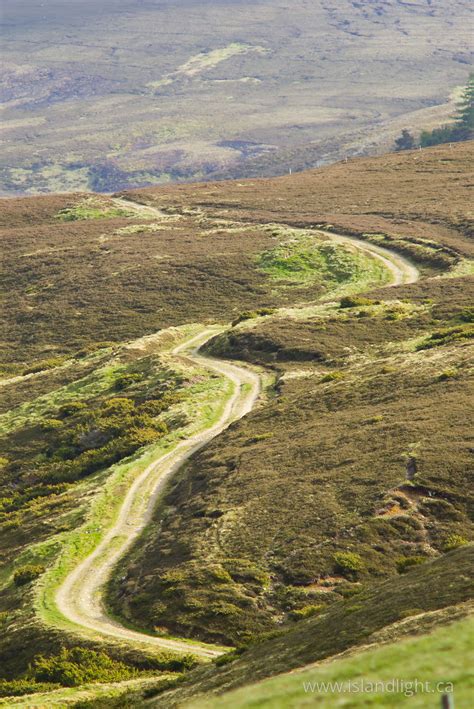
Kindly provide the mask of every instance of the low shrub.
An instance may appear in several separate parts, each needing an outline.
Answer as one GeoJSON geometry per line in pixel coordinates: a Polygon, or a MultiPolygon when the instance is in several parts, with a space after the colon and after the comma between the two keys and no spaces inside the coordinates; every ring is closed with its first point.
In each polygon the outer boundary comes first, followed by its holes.
{"type": "Polygon", "coordinates": [[[230,575],[234,582],[254,585],[258,586],[268,586],[270,579],[269,575],[255,564],[246,559],[235,559],[231,558],[222,562],[223,566],[230,575]]]}
{"type": "Polygon", "coordinates": [[[463,546],[469,544],[468,540],[462,536],[458,534],[450,534],[444,541],[442,545],[442,549],[444,552],[448,552],[463,546]]]}
{"type": "Polygon", "coordinates": [[[148,415],[152,417],[158,416],[171,407],[181,402],[185,396],[180,392],[171,392],[173,393],[168,393],[157,399],[149,399],[137,405],[139,413],[148,415]]]}
{"type": "Polygon", "coordinates": [[[416,616],[424,613],[425,612],[423,609],[417,608],[413,608],[409,609],[406,609],[400,612],[399,616],[399,620],[403,620],[403,619],[416,616]]]}
{"type": "Polygon", "coordinates": [[[443,381],[448,380],[452,378],[456,378],[458,374],[458,370],[451,368],[452,369],[447,369],[440,373],[437,378],[438,381],[443,381]]]}
{"type": "Polygon", "coordinates": [[[115,390],[121,391],[131,386],[135,383],[139,382],[143,378],[139,374],[135,373],[125,374],[120,376],[115,380],[114,385],[115,390]]]}
{"type": "Polygon", "coordinates": [[[74,415],[83,410],[87,408],[87,406],[85,403],[78,401],[74,401],[63,405],[59,410],[57,414],[59,418],[65,418],[74,415]]]}
{"type": "Polygon", "coordinates": [[[368,306],[373,305],[379,303],[379,301],[375,301],[371,299],[360,296],[344,296],[340,301],[340,308],[344,309],[345,308],[368,306]]]}
{"type": "Polygon", "coordinates": [[[411,556],[409,557],[402,557],[396,560],[395,564],[396,564],[397,571],[401,574],[405,573],[415,566],[422,564],[427,561],[426,557],[420,556],[411,556]]]}
{"type": "Polygon", "coordinates": [[[51,691],[60,687],[60,684],[45,682],[38,683],[33,680],[27,679],[17,679],[15,680],[0,680],[0,697],[6,697],[21,696],[34,693],[51,691]]]}
{"type": "Polygon", "coordinates": [[[125,415],[135,410],[135,405],[133,400],[125,397],[112,397],[107,400],[100,409],[100,416],[125,415]]]}
{"type": "Polygon", "coordinates": [[[459,317],[461,321],[468,323],[474,323],[474,309],[470,308],[465,310],[460,313],[459,317]]]}
{"type": "Polygon", "coordinates": [[[117,345],[117,342],[109,341],[103,341],[99,342],[96,342],[88,345],[75,352],[73,355],[75,359],[80,359],[88,356],[100,350],[105,349],[111,348],[117,345]]]}
{"type": "Polygon", "coordinates": [[[22,372],[23,375],[31,374],[40,372],[55,368],[62,365],[68,359],[63,356],[58,356],[39,361],[25,368],[22,372]]]}
{"type": "Polygon", "coordinates": [[[294,610],[289,613],[289,617],[293,620],[297,621],[300,620],[317,615],[326,607],[323,603],[318,605],[308,605],[300,609],[294,610]]]}
{"type": "Polygon", "coordinates": [[[214,664],[219,667],[229,664],[239,658],[239,653],[232,651],[219,656],[214,660],[214,664]]]}
{"type": "Polygon", "coordinates": [[[13,578],[14,584],[18,587],[25,585],[29,583],[39,577],[45,571],[45,567],[40,564],[32,565],[34,564],[29,564],[18,568],[14,573],[13,578]]]}
{"type": "Polygon", "coordinates": [[[347,599],[359,594],[364,590],[363,584],[357,583],[343,582],[337,586],[336,592],[344,598],[347,599]]]}
{"type": "Polygon", "coordinates": [[[258,317],[270,315],[275,312],[275,308],[261,308],[254,311],[244,311],[237,316],[231,323],[232,327],[234,327],[241,322],[258,317]]]}
{"type": "Polygon", "coordinates": [[[103,652],[99,652],[79,647],[68,649],[62,649],[58,655],[47,657],[39,655],[33,661],[32,671],[36,680],[42,682],[50,682],[64,686],[73,687],[89,682],[116,682],[134,678],[138,676],[139,672],[136,668],[128,666],[121,662],[113,659],[103,652]]]}
{"type": "Polygon", "coordinates": [[[48,431],[59,429],[63,426],[63,421],[60,419],[49,418],[47,419],[43,419],[40,424],[42,429],[45,430],[50,430],[48,431]]]}
{"type": "Polygon", "coordinates": [[[320,382],[323,383],[341,380],[345,377],[344,373],[340,371],[336,371],[325,374],[320,380],[320,382]]]}
{"type": "Polygon", "coordinates": [[[274,433],[272,432],[266,432],[268,433],[258,434],[249,439],[248,439],[247,443],[249,444],[253,444],[262,441],[270,439],[274,437],[274,433]]]}
{"type": "Polygon", "coordinates": [[[460,340],[472,339],[474,336],[474,328],[470,324],[444,328],[434,332],[426,338],[424,341],[417,345],[416,349],[419,350],[428,349],[448,344],[460,340]]]}
{"type": "Polygon", "coordinates": [[[338,552],[334,554],[334,560],[337,571],[344,575],[351,577],[364,569],[364,563],[360,555],[354,552],[338,552]]]}
{"type": "Polygon", "coordinates": [[[382,422],[384,420],[384,416],[382,415],[375,415],[362,422],[365,424],[370,425],[382,422]]]}

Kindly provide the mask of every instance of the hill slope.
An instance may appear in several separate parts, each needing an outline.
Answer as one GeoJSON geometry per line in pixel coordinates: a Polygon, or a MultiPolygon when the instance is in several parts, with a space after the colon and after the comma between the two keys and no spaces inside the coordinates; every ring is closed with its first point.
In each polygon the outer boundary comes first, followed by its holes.
{"type": "MultiPolygon", "coordinates": [[[[232,672],[247,681],[244,658],[258,657],[262,633],[278,631],[273,659],[259,677],[322,658],[308,639],[313,627],[328,639],[327,656],[360,645],[401,619],[399,612],[450,610],[458,618],[469,596],[462,573],[449,585],[442,580],[466,564],[474,535],[469,473],[473,466],[467,414],[472,392],[472,246],[468,202],[472,142],[380,158],[359,160],[281,179],[179,186],[102,197],[79,194],[2,201],[2,239],[9,244],[2,409],[0,622],[4,631],[0,645],[4,678],[24,683],[0,687],[1,691],[33,691],[45,677],[51,690],[69,681],[64,673],[72,662],[77,686],[92,678],[107,695],[110,680],[150,682],[143,672],[162,672],[160,683],[172,672],[189,668],[193,659],[144,653],[142,648],[106,643],[99,636],[85,638],[59,624],[50,599],[60,576],[96,547],[133,480],[164,446],[175,445],[203,421],[211,421],[227,392],[225,383],[170,352],[180,341],[218,323],[206,353],[238,360],[263,374],[267,389],[258,409],[232,426],[192,459],[172,481],[143,537],[116,571],[107,598],[114,614],[136,630],[244,645],[255,643],[247,656],[203,677],[202,691],[239,685],[232,672]]],[[[119,683],[112,692],[130,691],[119,683]]]]}

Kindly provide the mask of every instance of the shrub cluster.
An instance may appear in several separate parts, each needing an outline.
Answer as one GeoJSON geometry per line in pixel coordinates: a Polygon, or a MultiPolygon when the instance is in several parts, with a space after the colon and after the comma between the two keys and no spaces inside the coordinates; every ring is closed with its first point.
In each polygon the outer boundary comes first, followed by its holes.
{"type": "Polygon", "coordinates": [[[405,573],[415,566],[422,564],[427,561],[426,557],[420,556],[412,556],[408,557],[402,557],[396,560],[396,567],[399,573],[401,574],[405,573]]]}
{"type": "Polygon", "coordinates": [[[364,563],[360,555],[354,552],[338,552],[334,554],[334,558],[336,570],[347,577],[351,578],[364,569],[364,563]]]}
{"type": "Polygon", "coordinates": [[[469,324],[467,325],[463,325],[443,328],[433,333],[417,346],[417,350],[430,349],[438,346],[442,346],[460,340],[472,339],[474,336],[474,327],[469,324]]]}
{"type": "Polygon", "coordinates": [[[117,682],[137,677],[140,672],[136,669],[111,658],[103,652],[97,652],[86,648],[77,647],[69,649],[63,649],[59,655],[49,657],[39,656],[34,660],[32,671],[36,681],[58,684],[62,686],[73,687],[90,682],[117,682]]]}
{"type": "Polygon", "coordinates": [[[442,550],[445,552],[448,552],[458,548],[466,545],[469,543],[467,539],[462,536],[458,534],[450,534],[445,540],[442,546],[442,550]]]}
{"type": "Polygon", "coordinates": [[[17,679],[15,680],[0,680],[0,698],[4,697],[21,696],[34,693],[51,691],[60,687],[60,684],[46,683],[43,682],[39,683],[31,679],[17,679]]]}
{"type": "Polygon", "coordinates": [[[246,320],[252,319],[257,317],[270,315],[275,312],[275,308],[262,308],[252,311],[244,311],[239,314],[231,323],[232,327],[246,320]]]}
{"type": "Polygon", "coordinates": [[[112,398],[105,401],[99,408],[92,410],[69,405],[61,410],[60,415],[66,418],[58,420],[62,425],[49,427],[47,462],[42,467],[42,480],[54,483],[71,482],[84,477],[102,468],[107,467],[132,454],[141,447],[152,443],[167,433],[167,427],[165,423],[154,418],[171,404],[171,395],[167,395],[167,400],[151,400],[138,405],[130,398],[112,398]]]}
{"type": "Polygon", "coordinates": [[[293,620],[300,620],[317,615],[326,607],[324,604],[319,604],[317,605],[308,605],[296,610],[294,610],[289,613],[289,617],[293,620]]]}
{"type": "Polygon", "coordinates": [[[61,365],[65,362],[67,358],[63,356],[57,356],[35,362],[35,363],[25,368],[22,372],[23,375],[31,374],[55,368],[61,365]]]}
{"type": "Polygon", "coordinates": [[[368,306],[377,304],[380,301],[375,301],[371,299],[360,296],[344,296],[340,301],[340,308],[344,309],[345,308],[368,306]]]}
{"type": "Polygon", "coordinates": [[[45,566],[38,564],[34,565],[30,564],[18,568],[14,573],[13,578],[14,584],[18,587],[25,585],[29,583],[39,577],[45,570],[45,566]]]}

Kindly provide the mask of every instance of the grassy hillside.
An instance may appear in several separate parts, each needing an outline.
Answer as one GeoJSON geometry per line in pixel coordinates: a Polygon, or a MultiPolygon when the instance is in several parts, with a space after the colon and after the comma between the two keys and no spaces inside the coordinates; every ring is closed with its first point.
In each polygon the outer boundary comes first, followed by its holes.
{"type": "Polygon", "coordinates": [[[238,643],[291,621],[295,615],[316,612],[382,577],[400,575],[410,566],[443,553],[452,544],[473,539],[468,471],[473,460],[465,411],[472,393],[471,342],[472,336],[472,286],[465,164],[473,145],[466,145],[357,162],[289,178],[240,184],[231,183],[139,192],[137,199],[176,211],[190,204],[206,216],[251,225],[267,219],[277,235],[286,208],[286,222],[306,229],[283,229],[283,244],[263,254],[263,264],[277,297],[292,298],[298,307],[285,306],[263,316],[250,312],[236,319],[232,329],[209,344],[210,353],[272,367],[277,376],[277,385],[266,406],[239,422],[194,459],[181,474],[156,515],[161,521],[159,536],[151,530],[111,594],[112,606],[134,622],[171,629],[176,632],[238,643]],[[321,256],[307,250],[313,226],[324,223],[410,256],[423,272],[419,283],[369,291],[363,299],[329,290],[311,303],[293,289],[322,269],[321,256]],[[433,200],[436,184],[447,199],[433,200]]]}
{"type": "MultiPolygon", "coordinates": [[[[169,356],[168,350],[186,334],[195,332],[192,327],[172,330],[113,347],[108,347],[56,366],[53,371],[56,378],[47,379],[47,393],[35,392],[34,384],[20,398],[30,397],[1,416],[2,437],[0,514],[1,562],[0,589],[0,620],[2,627],[0,654],[3,679],[24,678],[31,682],[40,678],[27,668],[42,656],[54,656],[61,667],[53,684],[75,686],[81,679],[74,669],[68,680],[67,668],[72,659],[60,655],[61,646],[79,654],[81,647],[92,648],[94,652],[104,649],[97,641],[85,643],[73,633],[60,632],[53,626],[58,624],[52,596],[64,573],[92,550],[116,514],[117,505],[138,473],[161,451],[200,425],[203,414],[211,417],[225,385],[219,378],[205,378],[202,371],[186,368],[169,356]],[[38,618],[38,611],[51,619],[48,627],[38,618]],[[62,382],[61,370],[67,370],[62,382]]],[[[181,670],[187,663],[173,654],[149,657],[142,651],[108,643],[106,655],[125,663],[125,667],[98,668],[90,680],[129,679],[140,669],[149,671],[154,669],[181,670]]],[[[41,373],[28,375],[30,383],[41,373]]],[[[77,662],[87,665],[88,657],[77,662]]]]}
{"type": "MultiPolygon", "coordinates": [[[[115,702],[91,702],[87,707],[124,707],[130,704],[161,707],[196,706],[261,706],[306,706],[305,702],[315,703],[316,694],[305,694],[303,682],[334,681],[338,683],[388,680],[396,677],[410,681],[417,678],[419,682],[454,681],[456,704],[459,698],[460,706],[470,690],[469,669],[470,658],[469,641],[472,625],[472,583],[470,571],[473,550],[472,546],[457,550],[391,581],[380,583],[352,598],[340,601],[316,617],[299,620],[292,628],[220,658],[214,665],[195,669],[170,692],[138,693],[115,702]]],[[[378,696],[376,691],[373,696],[364,695],[364,700],[385,706],[384,701],[404,701],[402,694],[378,696]]],[[[332,707],[338,698],[333,694],[318,694],[317,701],[332,707]]],[[[361,698],[341,694],[339,699],[342,707],[361,698]]]]}
{"type": "Polygon", "coordinates": [[[354,707],[379,706],[383,707],[400,706],[400,702],[409,701],[411,707],[426,707],[429,700],[434,704],[446,690],[460,706],[468,706],[473,688],[469,670],[473,660],[471,640],[474,625],[472,619],[467,622],[463,621],[438,630],[424,638],[407,640],[379,649],[357,654],[352,658],[335,662],[328,666],[315,667],[299,673],[281,676],[260,684],[247,687],[218,699],[212,698],[187,705],[197,708],[226,706],[241,707],[255,706],[276,708],[313,706],[317,696],[318,706],[330,708],[349,705],[354,707]],[[399,691],[394,691],[393,675],[403,679],[399,691]],[[343,686],[345,690],[331,689],[331,685],[337,688],[343,686]],[[360,687],[366,687],[365,694],[361,693],[360,687]],[[388,690],[376,689],[381,686],[386,686],[388,690]]]}
{"type": "Polygon", "coordinates": [[[440,301],[418,305],[397,298],[394,288],[388,301],[349,308],[334,307],[321,317],[318,312],[300,322],[269,315],[263,323],[218,340],[212,352],[264,362],[270,360],[280,374],[276,396],[263,408],[236,425],[195,458],[183,472],[160,509],[161,531],[138,548],[127,574],[117,585],[117,602],[127,615],[142,624],[165,626],[181,633],[241,642],[250,636],[292,620],[296,612],[319,612],[345,594],[355,593],[377,578],[404,573],[407,567],[443,553],[452,539],[473,539],[468,471],[472,463],[466,412],[472,392],[469,339],[474,333],[464,304],[441,290],[440,301]],[[437,317],[436,304],[443,301],[444,317],[437,317]],[[411,477],[409,461],[414,461],[416,471],[411,477]]]}
{"type": "Polygon", "coordinates": [[[2,47],[3,69],[0,94],[3,105],[2,131],[5,136],[0,167],[0,190],[5,194],[91,190],[108,192],[125,187],[216,175],[281,174],[341,158],[387,148],[403,127],[431,127],[447,120],[453,108],[450,93],[467,80],[470,45],[469,3],[465,0],[435,3],[390,1],[357,3],[342,0],[335,7],[319,0],[309,3],[293,0],[291,9],[263,0],[215,0],[211,2],[136,2],[132,0],[103,0],[99,6],[89,0],[50,0],[42,4],[16,0],[3,0],[2,20],[6,35],[2,47]]]}
{"type": "Polygon", "coordinates": [[[4,202],[2,238],[7,252],[3,264],[8,292],[6,302],[7,327],[4,339],[4,362],[10,364],[11,373],[20,373],[30,364],[56,357],[69,357],[85,347],[106,341],[124,341],[173,325],[207,320],[229,320],[246,306],[261,307],[271,304],[269,283],[254,266],[255,255],[272,245],[271,236],[261,230],[220,231],[197,216],[167,214],[155,215],[116,208],[109,198],[93,198],[76,195],[4,202]],[[92,201],[95,209],[84,209],[92,201]]]}
{"type": "MultiPolygon", "coordinates": [[[[265,687],[269,687],[270,698],[269,706],[284,706],[285,684],[289,682],[296,700],[303,695],[302,681],[333,679],[343,681],[365,674],[365,678],[381,679],[407,675],[397,673],[400,657],[415,660],[407,679],[417,675],[422,682],[437,678],[436,667],[423,661],[423,651],[433,645],[437,664],[442,646],[452,648],[457,629],[448,625],[468,612],[472,604],[463,604],[472,594],[469,568],[473,547],[457,552],[412,571],[403,578],[377,586],[372,590],[337,604],[318,618],[300,621],[293,630],[252,647],[229,663],[217,669],[208,668],[196,671],[181,688],[157,698],[155,705],[161,707],[186,705],[191,697],[225,691],[257,681],[269,676],[285,672],[336,656],[334,663],[311,666],[302,674],[282,675],[276,679],[274,693],[266,683],[241,691],[243,705],[252,706],[252,700],[265,700],[265,687]],[[447,625],[446,632],[438,634],[440,646],[429,636],[419,643],[390,645],[396,641],[403,641],[406,637],[428,633],[439,625],[447,625]],[[350,648],[385,646],[386,648],[367,653],[356,654],[348,659],[339,659],[339,654],[350,648]]],[[[448,680],[452,672],[460,671],[459,677],[465,696],[468,692],[467,677],[468,657],[463,659],[463,650],[454,650],[452,660],[448,651],[443,659],[446,663],[444,670],[438,665],[441,679],[448,680]]],[[[462,643],[465,647],[473,619],[460,621],[462,643]]],[[[216,706],[232,703],[235,695],[231,694],[215,701],[216,706]]]]}
{"type": "Polygon", "coordinates": [[[229,323],[228,329],[208,343],[207,352],[261,367],[268,385],[259,407],[196,454],[174,479],[141,540],[121,564],[109,588],[108,603],[116,616],[142,630],[252,647],[239,659],[192,675],[181,697],[231,688],[366,644],[425,630],[465,613],[467,565],[474,538],[471,489],[472,449],[467,411],[472,397],[472,230],[468,212],[469,169],[474,143],[360,160],[285,178],[169,187],[105,197],[78,194],[3,200],[0,232],[6,246],[6,296],[1,415],[0,528],[2,554],[0,576],[1,663],[4,680],[24,683],[0,687],[2,693],[56,690],[89,682],[101,684],[97,694],[126,694],[143,681],[152,695],[150,673],[174,674],[189,668],[192,658],[150,657],[140,650],[83,639],[42,623],[35,610],[53,591],[56,559],[61,572],[90,550],[107,526],[131,480],[164,445],[183,438],[218,406],[224,391],[222,381],[169,354],[172,346],[207,323],[229,323]],[[364,249],[374,244],[414,263],[421,279],[409,284],[393,265],[401,284],[387,287],[394,277],[386,263],[364,249]],[[330,237],[336,233],[356,236],[361,243],[348,245],[330,237]],[[90,674],[77,671],[83,649],[90,674]],[[260,646],[262,635],[282,634],[260,646]]]}

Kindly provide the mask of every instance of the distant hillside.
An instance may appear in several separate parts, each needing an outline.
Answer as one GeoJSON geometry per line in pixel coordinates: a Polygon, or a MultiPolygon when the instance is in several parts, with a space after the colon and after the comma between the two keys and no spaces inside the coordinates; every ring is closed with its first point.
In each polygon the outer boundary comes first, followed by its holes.
{"type": "Polygon", "coordinates": [[[267,0],[173,1],[102,0],[99,4],[88,0],[49,0],[45,3],[6,0],[2,3],[3,69],[0,85],[3,145],[0,166],[0,192],[6,194],[85,190],[112,191],[129,186],[190,179],[281,174],[354,155],[371,154],[387,147],[404,126],[430,128],[446,121],[453,109],[448,95],[467,79],[470,57],[470,5],[467,0],[439,1],[370,0],[362,3],[345,0],[335,3],[296,1],[281,5],[267,0]]]}

